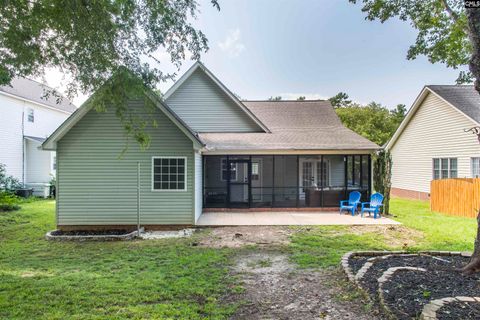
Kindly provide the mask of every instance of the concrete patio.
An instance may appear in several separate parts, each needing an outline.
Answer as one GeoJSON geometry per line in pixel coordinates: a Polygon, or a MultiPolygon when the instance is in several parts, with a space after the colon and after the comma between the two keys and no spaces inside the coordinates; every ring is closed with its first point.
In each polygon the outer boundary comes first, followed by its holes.
{"type": "Polygon", "coordinates": [[[358,215],[354,216],[347,214],[342,214],[331,212],[204,212],[197,222],[197,226],[249,226],[253,225],[264,226],[306,225],[399,225],[400,223],[391,219],[382,217],[375,219],[367,216],[363,218],[358,215]]]}

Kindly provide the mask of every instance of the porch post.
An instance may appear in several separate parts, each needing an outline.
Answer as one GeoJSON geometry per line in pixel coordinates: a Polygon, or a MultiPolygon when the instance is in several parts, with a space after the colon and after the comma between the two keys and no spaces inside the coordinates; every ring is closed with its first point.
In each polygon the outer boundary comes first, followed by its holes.
{"type": "Polygon", "coordinates": [[[299,206],[299,178],[300,180],[299,173],[299,155],[297,155],[296,162],[297,173],[296,176],[297,176],[296,183],[296,203],[297,209],[299,206]]]}
{"type": "Polygon", "coordinates": [[[347,196],[348,182],[348,155],[344,155],[344,190],[344,198],[348,197],[347,196]]]}
{"type": "Polygon", "coordinates": [[[372,165],[371,156],[369,153],[368,158],[368,198],[370,198],[372,190],[372,165]]]}
{"type": "Polygon", "coordinates": [[[227,208],[230,208],[230,184],[231,170],[229,158],[229,155],[226,156],[227,175],[227,193],[226,202],[225,204],[227,208]]]}
{"type": "Polygon", "coordinates": [[[321,200],[321,207],[324,207],[324,186],[325,182],[324,181],[324,155],[321,155],[321,166],[320,173],[321,171],[320,178],[320,182],[321,200]]]}
{"type": "Polygon", "coordinates": [[[276,155],[272,155],[272,173],[273,171],[272,178],[272,200],[271,205],[272,209],[274,207],[275,199],[275,160],[277,156],[276,155]]]}

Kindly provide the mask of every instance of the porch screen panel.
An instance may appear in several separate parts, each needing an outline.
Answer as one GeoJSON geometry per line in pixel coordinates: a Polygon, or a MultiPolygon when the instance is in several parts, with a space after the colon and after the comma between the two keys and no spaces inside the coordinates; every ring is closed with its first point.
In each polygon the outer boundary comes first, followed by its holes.
{"type": "Polygon", "coordinates": [[[274,174],[273,181],[274,185],[273,198],[273,207],[297,207],[298,191],[299,191],[298,184],[298,169],[297,156],[274,156],[274,174]]]}
{"type": "Polygon", "coordinates": [[[326,167],[326,178],[323,182],[323,207],[337,207],[340,201],[344,200],[345,194],[345,163],[346,157],[342,155],[325,155],[323,158],[325,169],[326,167]]]}
{"type": "Polygon", "coordinates": [[[357,191],[361,193],[362,197],[361,201],[368,201],[369,195],[369,155],[348,155],[346,157],[347,165],[346,163],[347,175],[347,191],[346,198],[351,191],[357,191]]]}
{"type": "MultiPolygon", "coordinates": [[[[219,207],[227,207],[227,183],[228,175],[226,156],[204,156],[204,205],[206,208],[219,207]]],[[[231,178],[236,179],[236,168],[231,168],[231,178]]]]}
{"type": "Polygon", "coordinates": [[[251,159],[252,170],[251,177],[251,207],[272,207],[273,203],[273,156],[252,156],[251,159]]]}

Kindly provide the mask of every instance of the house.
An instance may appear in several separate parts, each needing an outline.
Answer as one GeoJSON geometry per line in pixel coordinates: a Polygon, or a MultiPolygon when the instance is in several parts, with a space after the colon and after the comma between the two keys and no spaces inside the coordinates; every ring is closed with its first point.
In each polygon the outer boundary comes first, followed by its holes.
{"type": "Polygon", "coordinates": [[[34,189],[34,195],[47,196],[49,183],[55,173],[55,152],[47,152],[40,149],[42,142],[77,108],[64,98],[58,101],[54,96],[45,97],[45,93],[52,89],[38,82],[24,78],[14,78],[9,86],[0,86],[0,163],[5,165],[7,174],[16,178],[25,185],[34,189]]]}
{"type": "MultiPolygon", "coordinates": [[[[153,116],[157,125],[144,128],[151,138],[151,146],[144,151],[135,143],[129,143],[128,150],[122,153],[126,145],[125,131],[111,107],[102,113],[97,113],[87,101],[43,143],[44,150],[57,150],[57,225],[64,229],[127,225],[134,226],[137,222],[137,208],[142,225],[152,228],[161,225],[194,225],[204,210],[269,210],[273,208],[338,207],[339,200],[352,190],[360,190],[365,200],[371,192],[371,154],[378,146],[343,126],[328,101],[241,101],[229,90],[200,62],[196,62],[166,93],[163,100],[147,90],[145,96],[157,106],[153,116]],[[137,197],[137,173],[139,181],[139,189],[137,197]]],[[[129,102],[129,110],[139,116],[146,114],[142,98],[129,102]]]]}
{"type": "Polygon", "coordinates": [[[402,197],[421,199],[429,199],[430,183],[433,179],[476,177],[480,176],[480,146],[476,136],[464,131],[480,125],[480,96],[473,86],[459,85],[430,85],[424,87],[403,121],[391,139],[386,146],[392,156],[392,195],[402,197]]]}

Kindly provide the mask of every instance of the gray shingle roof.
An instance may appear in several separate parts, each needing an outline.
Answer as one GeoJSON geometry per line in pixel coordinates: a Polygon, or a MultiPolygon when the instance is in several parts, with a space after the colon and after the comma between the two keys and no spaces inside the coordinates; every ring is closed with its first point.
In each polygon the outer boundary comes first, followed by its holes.
{"type": "Polygon", "coordinates": [[[199,134],[200,139],[212,150],[331,150],[371,150],[380,148],[376,144],[350,130],[343,126],[330,103],[326,101],[310,101],[243,101],[244,105],[270,129],[272,133],[203,133],[199,134]]]}
{"type": "Polygon", "coordinates": [[[447,101],[462,112],[474,120],[480,123],[480,94],[475,90],[473,85],[428,85],[427,87],[447,101]]]}
{"type": "Polygon", "coordinates": [[[44,104],[53,108],[72,113],[77,109],[67,98],[63,97],[58,102],[56,96],[49,95],[48,99],[44,98],[45,92],[46,90],[49,91],[53,89],[43,84],[33,80],[22,78],[17,77],[12,80],[10,85],[0,86],[0,91],[39,103],[44,104]]]}

